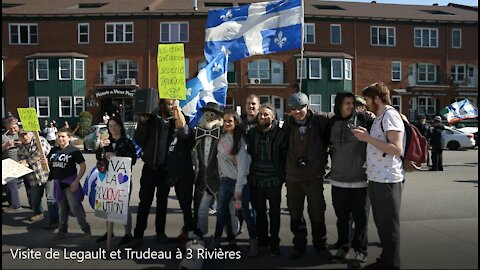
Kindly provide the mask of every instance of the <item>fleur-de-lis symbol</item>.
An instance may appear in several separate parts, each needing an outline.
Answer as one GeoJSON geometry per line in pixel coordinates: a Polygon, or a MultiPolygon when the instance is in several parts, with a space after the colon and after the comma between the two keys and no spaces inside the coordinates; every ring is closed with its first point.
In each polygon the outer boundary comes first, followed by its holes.
{"type": "Polygon", "coordinates": [[[283,37],[283,33],[284,32],[280,31],[277,36],[274,40],[274,44],[275,42],[281,49],[287,40],[287,38],[285,37],[283,37]]]}
{"type": "Polygon", "coordinates": [[[186,91],[186,95],[189,96],[191,96],[192,92],[192,88],[188,88],[186,91]]]}
{"type": "Polygon", "coordinates": [[[224,46],[223,47],[222,45],[221,50],[225,55],[231,55],[231,51],[224,46]]]}
{"type": "Polygon", "coordinates": [[[221,15],[220,18],[221,19],[224,21],[228,21],[231,17],[232,19],[233,14],[232,16],[232,11],[230,10],[229,9],[225,15],[221,15]]]}
{"type": "Polygon", "coordinates": [[[214,66],[212,70],[215,72],[219,72],[222,68],[221,64],[215,63],[214,62],[214,66]]]}

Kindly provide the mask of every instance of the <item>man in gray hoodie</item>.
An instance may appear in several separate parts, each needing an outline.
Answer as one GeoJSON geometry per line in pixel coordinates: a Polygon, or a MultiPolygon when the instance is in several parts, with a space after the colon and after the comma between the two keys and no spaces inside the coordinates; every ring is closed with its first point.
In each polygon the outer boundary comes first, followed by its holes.
{"type": "Polygon", "coordinates": [[[355,230],[352,245],[356,253],[355,259],[358,264],[366,261],[368,240],[367,233],[369,206],[367,192],[367,178],[365,165],[366,159],[366,143],[356,139],[351,130],[360,126],[370,129],[374,119],[367,113],[363,112],[356,112],[354,108],[355,96],[350,92],[340,92],[336,94],[334,111],[336,115],[330,121],[328,126],[332,165],[328,177],[332,186],[332,200],[337,219],[338,242],[334,245],[339,248],[333,259],[339,261],[344,260],[350,248],[349,237],[349,221],[351,214],[355,224],[355,230]]]}

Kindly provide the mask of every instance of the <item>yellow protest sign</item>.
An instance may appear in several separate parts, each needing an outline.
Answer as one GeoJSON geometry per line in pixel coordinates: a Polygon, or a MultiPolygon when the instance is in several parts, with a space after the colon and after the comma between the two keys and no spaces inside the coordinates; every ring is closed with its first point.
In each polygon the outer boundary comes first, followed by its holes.
{"type": "Polygon", "coordinates": [[[159,44],[158,47],[157,63],[158,67],[158,85],[160,98],[170,99],[186,100],[185,67],[184,44],[159,44]]]}
{"type": "Polygon", "coordinates": [[[17,108],[17,109],[23,129],[27,131],[40,131],[40,127],[36,111],[34,108],[17,108]]]}

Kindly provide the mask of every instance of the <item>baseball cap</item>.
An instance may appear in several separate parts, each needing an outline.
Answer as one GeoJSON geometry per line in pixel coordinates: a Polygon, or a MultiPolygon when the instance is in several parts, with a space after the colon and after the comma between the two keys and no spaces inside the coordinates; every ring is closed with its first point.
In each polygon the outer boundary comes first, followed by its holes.
{"type": "Polygon", "coordinates": [[[364,98],[360,96],[357,96],[355,99],[355,104],[358,105],[366,105],[366,102],[364,98]]]}
{"type": "Polygon", "coordinates": [[[24,134],[30,132],[28,131],[27,131],[23,128],[19,128],[18,134],[21,135],[19,134],[24,134]]]}

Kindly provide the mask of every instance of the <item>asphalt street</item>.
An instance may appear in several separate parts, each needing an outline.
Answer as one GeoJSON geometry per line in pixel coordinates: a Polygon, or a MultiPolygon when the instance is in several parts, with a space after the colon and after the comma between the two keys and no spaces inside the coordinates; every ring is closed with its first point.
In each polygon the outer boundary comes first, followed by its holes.
{"type": "MultiPolygon", "coordinates": [[[[408,174],[403,192],[401,215],[401,248],[402,268],[428,269],[478,269],[478,149],[461,151],[444,151],[444,172],[421,171],[408,174]]],[[[53,231],[43,229],[48,219],[31,224],[28,219],[33,213],[28,209],[8,214],[2,213],[2,269],[145,269],[178,268],[179,260],[175,258],[176,243],[161,244],[155,240],[154,214],[150,215],[143,246],[138,250],[149,251],[139,255],[153,254],[152,252],[165,256],[172,255],[172,259],[127,258],[126,250],[120,250],[121,259],[112,258],[108,253],[105,259],[81,259],[74,256],[101,254],[106,247],[105,243],[97,244],[94,240],[106,232],[105,220],[95,217],[90,205],[84,199],[84,206],[87,212],[87,219],[92,228],[93,239],[84,243],[81,239],[82,231],[74,218],[69,221],[69,238],[54,242],[50,241],[53,231]],[[58,250],[59,259],[46,259],[58,250]],[[25,252],[17,252],[20,248],[25,252]]],[[[289,219],[288,212],[283,212],[281,222],[281,256],[271,257],[267,250],[261,251],[260,256],[252,259],[247,257],[248,233],[244,225],[244,232],[237,237],[241,259],[214,259],[205,261],[205,268],[233,269],[242,268],[304,268],[317,269],[348,268],[353,266],[348,261],[344,263],[333,263],[322,260],[314,251],[309,236],[309,244],[306,255],[299,260],[290,260],[287,255],[292,246],[292,235],[289,229],[289,219]]],[[[181,212],[173,188],[170,192],[166,234],[173,239],[178,235],[183,224],[181,212]]],[[[329,184],[324,184],[324,193],[327,205],[326,216],[328,244],[332,245],[337,239],[336,220],[331,201],[331,188],[329,184]]],[[[369,254],[367,264],[375,261],[381,250],[376,228],[370,214],[369,228],[369,254]]],[[[140,160],[134,167],[132,178],[134,182],[132,200],[134,225],[135,225],[140,175],[143,164],[140,160]]],[[[114,252],[124,232],[122,225],[115,225],[114,252]]],[[[90,153],[85,153],[88,169],[95,165],[95,156],[90,153]]],[[[23,186],[20,191],[22,205],[27,208],[27,199],[23,186]]],[[[209,225],[209,235],[214,232],[215,218],[211,215],[209,225]]],[[[286,209],[286,200],[282,200],[282,207],[286,209]]],[[[155,207],[152,207],[151,213],[155,213],[155,207]]]]}

